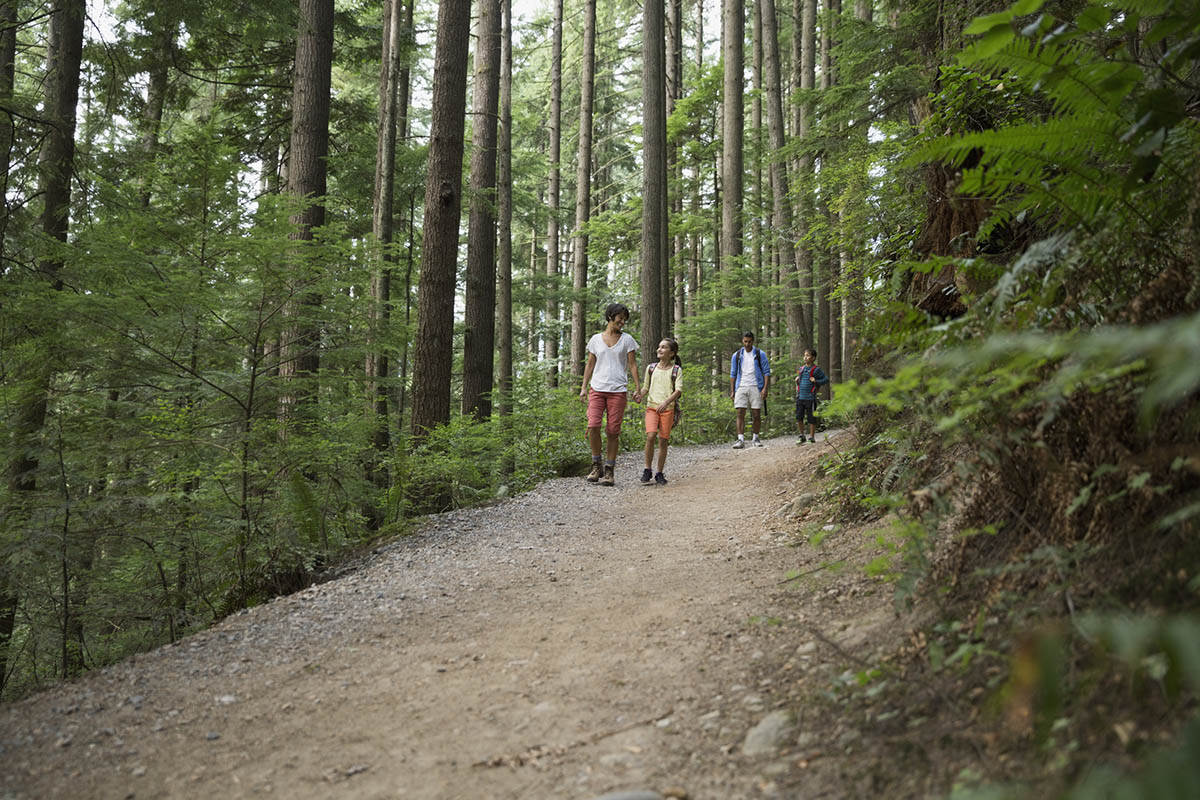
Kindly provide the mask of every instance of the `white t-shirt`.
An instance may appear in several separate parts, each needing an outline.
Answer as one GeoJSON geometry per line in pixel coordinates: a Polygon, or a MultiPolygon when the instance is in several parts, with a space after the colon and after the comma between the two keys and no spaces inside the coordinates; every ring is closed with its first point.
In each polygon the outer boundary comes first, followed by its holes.
{"type": "Polygon", "coordinates": [[[590,385],[593,390],[600,392],[620,392],[627,391],[628,381],[628,354],[639,349],[638,345],[631,335],[624,332],[611,348],[604,342],[603,333],[596,333],[590,339],[587,346],[587,351],[596,356],[596,364],[592,374],[590,385]]]}
{"type": "Polygon", "coordinates": [[[748,353],[743,346],[742,352],[741,369],[741,377],[738,386],[748,386],[757,388],[757,383],[755,363],[755,352],[753,347],[748,353]]]}

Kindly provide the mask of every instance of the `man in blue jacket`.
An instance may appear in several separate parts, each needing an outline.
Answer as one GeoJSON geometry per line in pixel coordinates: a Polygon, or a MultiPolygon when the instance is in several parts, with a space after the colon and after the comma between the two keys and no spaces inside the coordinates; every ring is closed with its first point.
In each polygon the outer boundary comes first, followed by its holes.
{"type": "Polygon", "coordinates": [[[743,347],[732,354],[730,373],[730,394],[737,412],[737,440],[733,445],[734,450],[745,448],[744,434],[746,410],[750,408],[752,415],[753,445],[764,446],[759,437],[761,421],[761,412],[764,407],[770,381],[770,366],[766,354],[755,346],[755,335],[747,330],[742,336],[743,347]]]}

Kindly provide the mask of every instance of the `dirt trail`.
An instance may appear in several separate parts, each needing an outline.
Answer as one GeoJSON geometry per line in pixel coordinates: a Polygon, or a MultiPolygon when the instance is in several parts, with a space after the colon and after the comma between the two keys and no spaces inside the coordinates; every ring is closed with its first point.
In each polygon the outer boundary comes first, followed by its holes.
{"type": "MultiPolygon", "coordinates": [[[[590,798],[625,789],[700,798],[855,796],[846,771],[806,772],[808,758],[841,731],[805,717],[795,698],[809,680],[892,623],[888,595],[868,588],[860,575],[818,569],[831,554],[793,545],[800,522],[779,512],[784,503],[811,490],[807,476],[830,444],[798,446],[783,436],[758,449],[682,448],[672,454],[667,487],[642,487],[635,482],[634,456],[623,456],[615,489],[562,478],[497,506],[435,517],[420,533],[387,546],[339,579],[229,618],[214,629],[0,709],[0,798],[326,797],[395,798],[590,798]],[[744,754],[746,733],[777,707],[799,713],[799,721],[765,757],[744,754]],[[812,570],[811,577],[782,584],[788,570],[812,570]]],[[[797,511],[813,519],[812,501],[802,498],[797,511]]]]}

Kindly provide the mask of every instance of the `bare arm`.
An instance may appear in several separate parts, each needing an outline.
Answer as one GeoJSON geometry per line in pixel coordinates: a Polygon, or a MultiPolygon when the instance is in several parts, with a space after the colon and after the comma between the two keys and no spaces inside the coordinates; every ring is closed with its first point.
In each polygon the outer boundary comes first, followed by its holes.
{"type": "Polygon", "coordinates": [[[588,388],[592,374],[594,370],[596,362],[596,357],[594,353],[589,353],[586,364],[580,392],[580,399],[586,401],[588,394],[588,388]]]}

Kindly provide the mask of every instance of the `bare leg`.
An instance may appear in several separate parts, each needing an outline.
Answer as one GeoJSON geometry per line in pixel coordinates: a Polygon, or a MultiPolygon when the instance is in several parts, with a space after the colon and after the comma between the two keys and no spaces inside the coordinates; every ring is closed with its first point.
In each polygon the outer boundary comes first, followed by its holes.
{"type": "MultiPolygon", "coordinates": [[[[667,439],[659,439],[659,450],[657,464],[657,472],[662,473],[664,469],[666,461],[669,442],[667,439]]],[[[652,442],[648,445],[652,447],[652,442]]]]}
{"type": "Polygon", "coordinates": [[[589,427],[587,430],[587,435],[593,459],[598,459],[601,455],[601,439],[599,427],[589,427]]]}
{"type": "Polygon", "coordinates": [[[607,438],[607,445],[606,456],[608,462],[615,462],[619,448],[619,435],[613,435],[609,434],[607,438]]]}
{"type": "Polygon", "coordinates": [[[737,423],[736,427],[738,437],[744,436],[746,410],[745,408],[737,408],[737,423]]]}
{"type": "Polygon", "coordinates": [[[754,435],[758,435],[760,430],[761,420],[761,409],[751,409],[752,417],[752,429],[754,435]]]}
{"type": "Polygon", "coordinates": [[[646,434],[645,453],[645,468],[650,469],[651,467],[654,450],[656,434],[652,432],[646,434]]]}

